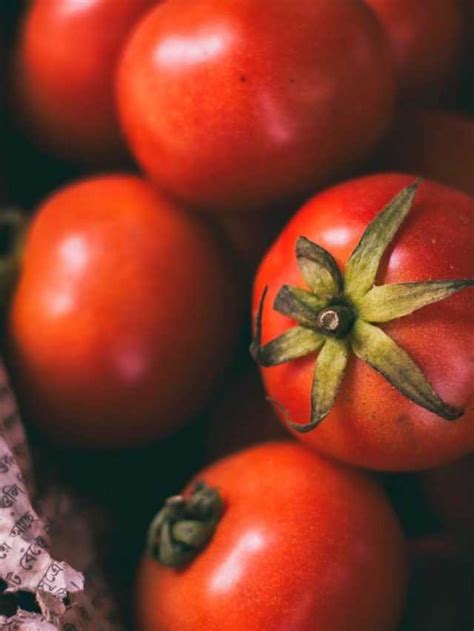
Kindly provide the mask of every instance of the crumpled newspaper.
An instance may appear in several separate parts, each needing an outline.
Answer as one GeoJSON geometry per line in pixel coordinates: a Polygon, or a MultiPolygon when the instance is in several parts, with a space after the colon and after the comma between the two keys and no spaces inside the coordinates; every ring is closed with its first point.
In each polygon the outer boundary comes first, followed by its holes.
{"type": "Polygon", "coordinates": [[[31,459],[23,427],[4,367],[0,361],[0,628],[4,631],[88,631],[92,630],[117,631],[123,629],[117,618],[117,611],[102,575],[95,565],[96,555],[91,527],[86,518],[88,513],[78,500],[54,488],[34,509],[31,503],[35,490],[31,459]],[[25,601],[29,603],[30,607],[24,607],[25,601]]]}

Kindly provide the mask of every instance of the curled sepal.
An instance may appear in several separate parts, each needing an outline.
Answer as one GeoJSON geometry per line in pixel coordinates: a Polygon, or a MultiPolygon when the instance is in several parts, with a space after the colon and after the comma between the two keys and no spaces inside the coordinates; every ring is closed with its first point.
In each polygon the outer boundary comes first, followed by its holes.
{"type": "Polygon", "coordinates": [[[302,433],[308,432],[315,428],[329,413],[336,399],[340,386],[342,382],[349,357],[349,346],[347,340],[331,338],[327,338],[318,356],[316,363],[312,389],[311,402],[311,421],[306,424],[290,423],[291,427],[302,433]]]}
{"type": "Polygon", "coordinates": [[[442,300],[460,290],[474,286],[474,279],[457,280],[417,282],[377,286],[371,289],[358,303],[358,313],[361,318],[369,322],[386,322],[409,314],[425,306],[442,300]]]}
{"type": "Polygon", "coordinates": [[[273,308],[280,313],[295,320],[305,326],[317,326],[318,313],[326,306],[327,301],[321,299],[314,294],[306,290],[301,288],[284,285],[279,291],[274,301],[273,308]]]}
{"type": "Polygon", "coordinates": [[[260,365],[266,367],[273,366],[305,356],[319,349],[324,341],[324,337],[317,332],[308,328],[301,326],[297,326],[290,329],[264,346],[261,345],[261,336],[263,308],[268,288],[265,288],[261,298],[256,318],[255,335],[250,346],[250,352],[254,360],[260,365]]]}
{"type": "Polygon", "coordinates": [[[434,390],[423,374],[421,370],[405,351],[400,347],[381,329],[358,319],[355,324],[352,331],[351,340],[352,349],[359,358],[367,363],[380,373],[396,388],[404,395],[415,403],[447,420],[454,420],[463,414],[463,411],[444,403],[434,390]]]}
{"type": "Polygon", "coordinates": [[[299,237],[296,242],[296,246],[295,251],[298,265],[302,275],[309,288],[320,298],[326,298],[335,296],[341,293],[343,285],[343,280],[336,262],[330,253],[323,248],[304,237],[299,237]]]}
{"type": "Polygon", "coordinates": [[[223,504],[217,489],[209,487],[204,482],[198,482],[189,497],[175,496],[168,499],[163,508],[154,519],[148,531],[148,552],[152,558],[166,566],[179,567],[188,563],[208,544],[214,532],[222,514],[223,504]]]}
{"type": "Polygon", "coordinates": [[[321,347],[324,342],[324,336],[315,331],[301,326],[295,326],[287,331],[264,346],[258,344],[253,342],[251,346],[251,353],[253,357],[261,366],[268,367],[277,365],[303,357],[317,351],[321,347]]]}
{"type": "Polygon", "coordinates": [[[392,240],[409,211],[412,205],[419,184],[418,180],[400,191],[367,227],[346,265],[344,275],[345,293],[356,303],[371,289],[375,281],[381,259],[386,249],[392,240]]]}

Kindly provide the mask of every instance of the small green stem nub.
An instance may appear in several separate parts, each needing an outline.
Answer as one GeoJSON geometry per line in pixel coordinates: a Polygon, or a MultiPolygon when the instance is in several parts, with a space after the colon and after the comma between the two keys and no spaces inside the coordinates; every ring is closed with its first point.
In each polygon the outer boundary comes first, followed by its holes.
{"type": "Polygon", "coordinates": [[[208,543],[212,537],[222,514],[223,504],[217,489],[208,487],[204,482],[198,482],[189,497],[179,496],[173,496],[166,501],[163,508],[154,519],[148,531],[148,552],[153,559],[169,567],[180,567],[190,562],[208,543]]]}

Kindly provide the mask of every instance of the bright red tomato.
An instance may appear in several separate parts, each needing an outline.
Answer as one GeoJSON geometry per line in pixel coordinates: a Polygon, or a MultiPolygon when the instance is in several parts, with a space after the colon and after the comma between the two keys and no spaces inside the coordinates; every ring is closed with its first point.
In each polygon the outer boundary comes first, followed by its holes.
{"type": "Polygon", "coordinates": [[[403,537],[393,512],[378,487],[361,473],[327,461],[296,444],[267,443],[219,461],[196,478],[218,489],[224,504],[224,512],[208,545],[187,565],[180,569],[165,567],[149,557],[142,562],[137,588],[138,630],[146,631],[342,631],[395,630],[401,611],[406,583],[406,558],[403,537]]]}
{"type": "Polygon", "coordinates": [[[391,61],[382,31],[368,8],[358,0],[244,0],[225,2],[218,0],[170,0],[149,13],[134,32],[123,56],[118,81],[118,101],[125,134],[134,155],[154,181],[174,196],[200,209],[216,211],[262,209],[290,197],[307,193],[367,155],[384,130],[392,112],[394,89],[391,61]]]}
{"type": "MultiPolygon", "coordinates": [[[[332,409],[318,427],[298,437],[322,452],[357,465],[385,470],[422,469],[455,459],[474,450],[474,365],[472,358],[474,327],[474,290],[467,289],[406,316],[380,326],[416,362],[441,399],[465,411],[459,419],[448,421],[414,403],[390,385],[388,381],[366,363],[352,356],[332,409]]],[[[263,318],[263,342],[267,343],[294,326],[294,321],[272,309],[273,300],[283,285],[303,287],[304,282],[294,254],[297,238],[303,236],[328,250],[342,270],[368,225],[388,202],[404,187],[413,182],[413,176],[381,174],[351,181],[332,188],[310,200],[293,218],[264,258],[256,278],[254,290],[254,315],[265,286],[269,288],[263,318]]],[[[441,279],[468,279],[474,276],[472,245],[474,230],[474,199],[451,189],[426,181],[420,186],[408,216],[383,257],[375,284],[400,283],[441,279]]],[[[296,423],[308,423],[310,416],[311,393],[316,353],[287,363],[262,369],[267,394],[280,405],[276,409],[284,419],[282,408],[287,410],[287,417],[296,423]]]]}
{"type": "Polygon", "coordinates": [[[51,197],[41,206],[29,232],[24,251],[23,269],[9,316],[9,346],[11,366],[23,411],[58,441],[95,446],[123,446],[157,437],[182,423],[206,400],[214,380],[229,356],[235,321],[232,285],[222,252],[200,219],[190,216],[161,198],[148,183],[134,176],[112,175],[76,182],[51,197]]]}
{"type": "Polygon", "coordinates": [[[439,110],[419,109],[408,109],[399,115],[383,145],[381,155],[378,156],[376,166],[416,174],[456,188],[474,196],[474,120],[468,116],[439,110]]]}
{"type": "Polygon", "coordinates": [[[119,54],[132,27],[147,8],[157,4],[158,0],[34,0],[26,13],[20,36],[14,73],[17,95],[17,104],[31,132],[45,148],[75,161],[93,161],[112,160],[124,151],[116,119],[114,99],[114,76],[119,54]]]}
{"type": "Polygon", "coordinates": [[[394,58],[402,98],[409,101],[429,102],[435,100],[454,78],[462,56],[464,35],[462,14],[457,0],[366,0],[367,4],[372,7],[386,30],[394,58]]]}

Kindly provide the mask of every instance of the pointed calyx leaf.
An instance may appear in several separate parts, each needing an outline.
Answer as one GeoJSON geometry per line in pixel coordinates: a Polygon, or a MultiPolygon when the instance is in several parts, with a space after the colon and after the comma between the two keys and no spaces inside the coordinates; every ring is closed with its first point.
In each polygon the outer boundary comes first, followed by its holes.
{"type": "Polygon", "coordinates": [[[456,292],[474,286],[474,280],[457,280],[417,282],[377,286],[371,289],[358,303],[358,309],[359,317],[368,322],[386,322],[409,314],[425,306],[442,300],[456,292]]]}
{"type": "Polygon", "coordinates": [[[413,402],[447,420],[454,420],[461,415],[462,411],[451,406],[441,400],[423,374],[421,370],[405,351],[397,345],[395,341],[379,328],[359,319],[354,325],[351,338],[352,348],[357,357],[366,362],[385,377],[392,385],[413,402]]]}
{"type": "Polygon", "coordinates": [[[317,358],[312,388],[311,403],[311,421],[306,424],[290,423],[291,427],[300,432],[305,433],[315,428],[329,413],[335,401],[340,386],[342,382],[349,357],[349,346],[348,341],[334,338],[327,338],[317,358]]]}
{"type": "Polygon", "coordinates": [[[265,288],[260,302],[255,325],[256,330],[254,338],[250,346],[250,352],[255,361],[259,364],[265,367],[273,366],[293,360],[307,355],[318,350],[323,343],[325,338],[318,331],[302,326],[297,326],[290,329],[280,336],[262,347],[261,340],[262,319],[264,302],[266,297],[267,288],[265,288]]]}
{"type": "Polygon", "coordinates": [[[355,302],[359,300],[371,289],[375,281],[380,262],[384,253],[395,235],[404,219],[412,206],[419,182],[416,181],[396,195],[368,226],[346,265],[344,277],[346,295],[355,302]]]}
{"type": "Polygon", "coordinates": [[[318,296],[322,298],[332,297],[339,294],[342,291],[343,283],[342,277],[336,262],[330,253],[323,248],[304,237],[298,237],[295,250],[298,264],[302,275],[309,288],[318,296]]]}
{"type": "Polygon", "coordinates": [[[223,504],[217,489],[209,487],[203,482],[198,482],[189,497],[175,496],[168,499],[163,508],[154,519],[148,531],[148,552],[152,558],[166,566],[179,567],[188,563],[205,547],[212,537],[222,514],[223,504]]]}
{"type": "Polygon", "coordinates": [[[285,285],[279,291],[274,301],[273,308],[280,313],[295,320],[301,324],[307,326],[316,326],[319,311],[324,308],[327,302],[321,299],[314,294],[304,289],[285,285]]]}
{"type": "Polygon", "coordinates": [[[324,342],[324,337],[314,330],[301,326],[297,326],[290,329],[280,336],[264,346],[256,345],[252,344],[251,349],[252,355],[257,362],[264,367],[268,367],[277,365],[303,357],[318,350],[324,342]]]}

